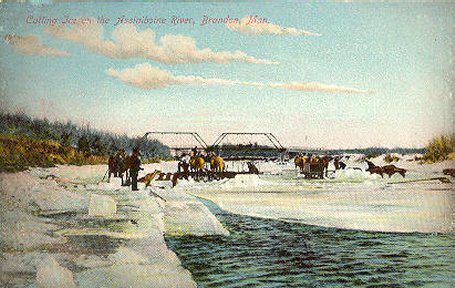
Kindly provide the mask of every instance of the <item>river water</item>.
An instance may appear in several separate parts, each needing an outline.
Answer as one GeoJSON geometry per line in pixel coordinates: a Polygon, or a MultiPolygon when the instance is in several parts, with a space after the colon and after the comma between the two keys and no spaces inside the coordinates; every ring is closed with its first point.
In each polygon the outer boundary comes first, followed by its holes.
{"type": "Polygon", "coordinates": [[[200,199],[230,232],[230,236],[219,236],[201,237],[187,236],[166,238],[167,244],[179,257],[183,266],[191,272],[199,287],[387,287],[451,287],[455,281],[455,234],[396,233],[383,233],[329,228],[237,215],[222,210],[212,202],[200,199]]]}

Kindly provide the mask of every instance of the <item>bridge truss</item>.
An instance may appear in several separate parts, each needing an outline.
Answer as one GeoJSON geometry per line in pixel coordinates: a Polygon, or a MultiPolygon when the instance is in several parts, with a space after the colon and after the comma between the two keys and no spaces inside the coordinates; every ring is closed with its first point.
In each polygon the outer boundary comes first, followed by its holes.
{"type": "Polygon", "coordinates": [[[249,159],[253,160],[266,159],[279,159],[283,160],[285,157],[287,149],[283,147],[279,140],[271,133],[251,132],[227,132],[221,134],[209,148],[226,159],[235,160],[242,160],[249,159]],[[248,139],[248,144],[238,140],[243,138],[244,139],[248,139]],[[237,139],[232,141],[232,138],[237,139]]]}
{"type": "Polygon", "coordinates": [[[148,139],[152,137],[157,140],[168,146],[170,150],[174,152],[174,154],[186,153],[195,148],[200,151],[205,151],[209,147],[202,137],[196,132],[181,132],[159,131],[151,131],[144,134],[143,138],[148,139]],[[173,141],[166,141],[162,140],[167,136],[172,136],[173,141]]]}
{"type": "Polygon", "coordinates": [[[143,137],[147,139],[154,136],[154,138],[170,148],[176,155],[180,155],[186,153],[195,148],[200,151],[215,152],[228,160],[243,160],[248,159],[252,160],[267,159],[278,159],[283,160],[287,155],[287,150],[272,133],[248,132],[226,132],[221,134],[212,145],[208,145],[206,141],[196,132],[181,132],[159,131],[151,131],[146,133],[143,137]],[[168,135],[178,139],[170,143],[166,143],[162,138],[168,135]]]}

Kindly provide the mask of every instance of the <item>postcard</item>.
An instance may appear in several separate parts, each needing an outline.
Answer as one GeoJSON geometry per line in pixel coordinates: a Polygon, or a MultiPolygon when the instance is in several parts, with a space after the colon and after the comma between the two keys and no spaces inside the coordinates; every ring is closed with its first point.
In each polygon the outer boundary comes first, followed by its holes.
{"type": "Polygon", "coordinates": [[[0,287],[390,287],[453,287],[455,282],[454,186],[455,178],[454,87],[455,3],[440,1],[145,1],[0,1],[0,268],[0,287]]]}

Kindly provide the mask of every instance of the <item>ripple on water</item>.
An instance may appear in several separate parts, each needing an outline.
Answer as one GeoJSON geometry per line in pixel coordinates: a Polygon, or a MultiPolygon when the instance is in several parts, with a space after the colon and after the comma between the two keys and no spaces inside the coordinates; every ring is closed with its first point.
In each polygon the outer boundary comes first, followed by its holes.
{"type": "Polygon", "coordinates": [[[429,285],[441,287],[452,287],[455,277],[453,248],[455,243],[455,235],[435,235],[415,233],[410,234],[369,232],[320,227],[237,215],[225,212],[211,202],[202,200],[230,232],[230,236],[212,236],[200,237],[188,236],[167,238],[168,246],[176,252],[185,268],[190,270],[199,287],[347,287],[352,286],[375,287],[415,287],[429,285]]]}

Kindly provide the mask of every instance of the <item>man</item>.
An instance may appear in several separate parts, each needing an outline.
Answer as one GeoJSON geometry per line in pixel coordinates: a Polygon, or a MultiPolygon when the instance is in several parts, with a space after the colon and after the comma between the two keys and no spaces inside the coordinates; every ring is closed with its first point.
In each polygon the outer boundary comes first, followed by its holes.
{"type": "Polygon", "coordinates": [[[125,171],[125,162],[126,154],[124,149],[122,147],[117,153],[115,159],[116,166],[117,166],[116,170],[116,174],[114,174],[114,177],[118,177],[121,178],[121,186],[124,186],[123,175],[125,171]]]}
{"type": "Polygon", "coordinates": [[[339,170],[340,168],[340,160],[339,156],[335,156],[334,160],[334,164],[335,170],[339,170]]]}
{"type": "Polygon", "coordinates": [[[117,168],[116,159],[115,155],[111,154],[109,157],[108,162],[108,183],[110,182],[111,174],[115,174],[114,175],[115,178],[117,175],[117,168]]]}
{"type": "Polygon", "coordinates": [[[197,157],[198,156],[198,152],[197,147],[196,145],[192,150],[191,153],[192,151],[191,156],[193,157],[197,157]]]}
{"type": "Polygon", "coordinates": [[[132,183],[132,191],[138,191],[137,185],[137,181],[138,175],[139,170],[143,170],[144,169],[140,167],[141,163],[141,161],[139,157],[140,153],[139,152],[139,148],[137,147],[136,146],[133,150],[131,157],[130,175],[132,183]]]}
{"type": "Polygon", "coordinates": [[[189,170],[189,163],[185,160],[187,159],[183,159],[179,161],[177,170],[178,174],[182,173],[184,178],[187,180],[188,180],[189,170]]]}

